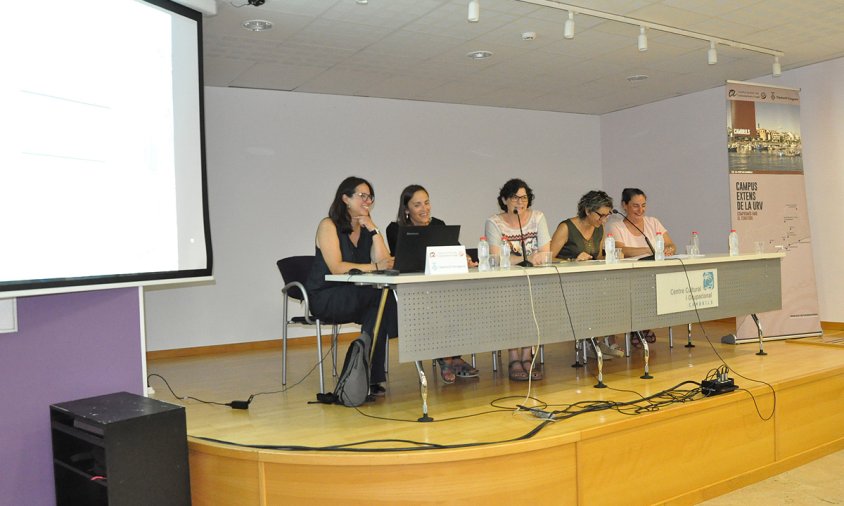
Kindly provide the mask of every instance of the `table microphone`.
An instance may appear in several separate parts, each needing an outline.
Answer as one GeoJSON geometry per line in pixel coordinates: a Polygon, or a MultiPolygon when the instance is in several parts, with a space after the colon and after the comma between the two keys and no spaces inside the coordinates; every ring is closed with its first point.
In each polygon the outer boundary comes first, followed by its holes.
{"type": "Polygon", "coordinates": [[[621,215],[624,219],[626,221],[636,228],[636,230],[640,232],[645,240],[647,245],[653,254],[645,257],[639,259],[641,260],[654,260],[655,256],[655,250],[653,246],[647,237],[642,229],[641,229],[630,220],[628,218],[626,215],[615,209],[613,209],[611,214],[616,214],[621,215]]]}
{"type": "Polygon", "coordinates": [[[520,240],[522,251],[523,260],[516,265],[524,267],[533,267],[533,265],[527,258],[526,245],[525,247],[524,234],[522,228],[521,221],[518,209],[514,209],[513,212],[516,216],[519,224],[520,234],[520,240]]]}

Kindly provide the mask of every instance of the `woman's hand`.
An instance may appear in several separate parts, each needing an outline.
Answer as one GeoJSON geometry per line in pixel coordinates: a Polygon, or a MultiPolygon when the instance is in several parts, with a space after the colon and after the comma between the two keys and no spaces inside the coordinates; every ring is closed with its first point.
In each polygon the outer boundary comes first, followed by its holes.
{"type": "Polygon", "coordinates": [[[356,221],[357,221],[361,228],[365,228],[366,230],[371,231],[377,228],[369,215],[361,215],[363,216],[358,216],[351,218],[356,221]]]}
{"type": "Polygon", "coordinates": [[[589,254],[585,252],[581,252],[576,258],[576,261],[584,261],[591,260],[593,259],[592,255],[589,254]]]}
{"type": "Polygon", "coordinates": [[[388,270],[393,268],[395,259],[391,255],[381,259],[379,259],[372,263],[375,265],[375,270],[388,270]]]}

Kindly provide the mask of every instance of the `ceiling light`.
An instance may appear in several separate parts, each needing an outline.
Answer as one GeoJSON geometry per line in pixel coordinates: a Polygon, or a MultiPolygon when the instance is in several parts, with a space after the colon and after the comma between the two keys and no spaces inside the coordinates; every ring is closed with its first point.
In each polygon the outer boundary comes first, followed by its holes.
{"type": "Polygon", "coordinates": [[[356,3],[360,5],[366,5],[368,4],[368,0],[356,0],[356,3]]]}
{"type": "Polygon", "coordinates": [[[494,54],[492,52],[483,50],[478,50],[476,51],[469,52],[466,56],[475,60],[480,60],[488,58],[494,54]]]}
{"type": "Polygon", "coordinates": [[[564,38],[573,38],[574,34],[573,18],[574,14],[584,15],[614,22],[637,26],[641,29],[638,40],[638,47],[641,52],[647,50],[647,36],[645,29],[654,30],[730,47],[776,57],[774,64],[775,71],[779,68],[778,57],[784,55],[783,51],[750,44],[736,40],[723,38],[668,25],[643,20],[612,13],[570,4],[560,0],[517,0],[521,2],[555,9],[567,11],[569,17],[564,26],[564,38]]]}
{"type": "Polygon", "coordinates": [[[710,43],[710,47],[708,51],[708,63],[709,65],[713,65],[717,63],[717,51],[715,45],[715,41],[711,41],[710,43]]]}
{"type": "Polygon", "coordinates": [[[256,19],[251,20],[243,21],[242,25],[245,29],[257,32],[264,31],[272,29],[273,25],[271,21],[256,19]]]}
{"type": "Polygon", "coordinates": [[[467,20],[471,23],[477,23],[479,20],[479,0],[470,0],[468,7],[468,15],[467,20]]]}
{"type": "Polygon", "coordinates": [[[626,79],[630,82],[644,81],[645,80],[649,78],[649,76],[642,74],[635,74],[637,75],[632,75],[627,77],[626,79]]]}
{"type": "Polygon", "coordinates": [[[521,35],[522,40],[528,41],[535,40],[536,36],[536,32],[528,31],[527,32],[523,32],[521,35]]]}
{"type": "Polygon", "coordinates": [[[574,35],[574,20],[573,18],[574,14],[571,10],[568,13],[568,18],[565,22],[564,27],[564,37],[567,39],[573,39],[574,35]]]}
{"type": "Polygon", "coordinates": [[[774,56],[774,62],[772,68],[772,73],[773,77],[780,77],[782,73],[781,67],[778,56],[774,56]]]}
{"type": "Polygon", "coordinates": [[[638,36],[638,51],[647,51],[648,47],[647,35],[646,35],[644,26],[640,26],[640,32],[638,36]]]}

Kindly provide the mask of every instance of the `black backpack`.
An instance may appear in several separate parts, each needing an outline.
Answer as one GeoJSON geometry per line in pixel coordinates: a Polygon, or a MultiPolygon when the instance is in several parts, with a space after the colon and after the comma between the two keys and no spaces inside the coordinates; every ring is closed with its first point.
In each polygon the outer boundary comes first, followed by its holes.
{"type": "Polygon", "coordinates": [[[364,331],[351,344],[346,354],[343,366],[333,394],[317,394],[317,400],[323,403],[340,404],[350,407],[356,407],[366,402],[369,394],[370,364],[371,336],[364,331]]]}

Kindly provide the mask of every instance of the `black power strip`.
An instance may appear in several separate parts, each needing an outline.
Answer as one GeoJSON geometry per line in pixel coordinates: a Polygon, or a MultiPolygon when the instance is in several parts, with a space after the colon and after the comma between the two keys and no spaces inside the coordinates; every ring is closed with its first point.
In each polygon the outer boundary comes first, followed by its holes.
{"type": "Polygon", "coordinates": [[[705,397],[713,396],[731,392],[737,389],[738,387],[731,378],[724,378],[726,379],[708,380],[703,380],[701,384],[701,392],[705,397]]]}

